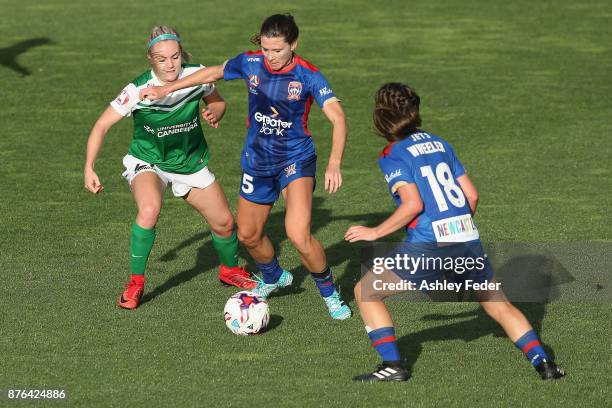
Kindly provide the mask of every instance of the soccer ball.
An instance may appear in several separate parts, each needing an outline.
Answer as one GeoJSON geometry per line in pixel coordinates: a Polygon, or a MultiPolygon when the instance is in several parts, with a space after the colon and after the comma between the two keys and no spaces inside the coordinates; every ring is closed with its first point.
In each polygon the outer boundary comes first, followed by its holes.
{"type": "Polygon", "coordinates": [[[252,292],[246,291],[241,291],[231,296],[226,303],[224,310],[224,317],[227,327],[235,334],[244,336],[257,334],[264,330],[268,325],[270,316],[267,302],[261,297],[252,292]]]}

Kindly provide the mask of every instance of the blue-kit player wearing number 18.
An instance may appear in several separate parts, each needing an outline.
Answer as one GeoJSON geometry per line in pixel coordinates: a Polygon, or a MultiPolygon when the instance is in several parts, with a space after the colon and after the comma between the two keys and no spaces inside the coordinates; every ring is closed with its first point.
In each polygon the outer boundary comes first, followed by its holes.
{"type": "Polygon", "coordinates": [[[242,53],[218,66],[209,67],[166,87],[151,88],[141,91],[141,97],[156,99],[174,90],[221,79],[230,80],[240,79],[245,81],[248,94],[247,138],[241,156],[243,172],[237,211],[238,237],[253,258],[264,278],[253,291],[266,298],[276,289],[291,285],[293,278],[291,273],[280,267],[271,242],[263,231],[273,205],[282,192],[286,207],[285,226],[288,238],[297,250],[304,265],[310,271],[332,319],[343,320],[351,316],[350,308],[343,303],[337,290],[322,246],[310,232],[317,157],[312,137],[308,129],[308,116],[312,105],[315,101],[332,125],[332,147],[325,175],[325,189],[330,193],[335,193],[342,183],[340,167],[347,134],[345,115],[339,101],[325,78],[317,68],[296,54],[299,30],[292,16],[279,14],[268,17],[263,23],[259,32],[251,41],[260,47],[259,51],[242,53]]]}
{"type": "Polygon", "coordinates": [[[447,281],[464,285],[471,285],[478,300],[485,312],[502,326],[509,338],[526,356],[544,380],[563,377],[564,371],[555,365],[544,349],[532,327],[523,314],[508,301],[493,279],[493,272],[480,243],[478,230],[472,218],[477,206],[478,194],[449,143],[434,134],[420,130],[421,121],[419,111],[420,98],[411,87],[399,83],[387,83],[380,88],[375,99],[374,125],[379,134],[390,142],[379,157],[379,165],[385,176],[389,191],[397,205],[396,211],[377,227],[354,226],[348,229],[345,239],[351,242],[376,240],[401,228],[406,228],[407,234],[405,242],[389,256],[404,255],[421,263],[412,263],[412,268],[397,264],[393,266],[369,270],[355,286],[355,296],[369,337],[383,361],[373,372],[354,377],[358,381],[406,381],[410,375],[402,364],[391,317],[383,301],[387,297],[413,288],[427,291],[444,276],[447,281]]]}

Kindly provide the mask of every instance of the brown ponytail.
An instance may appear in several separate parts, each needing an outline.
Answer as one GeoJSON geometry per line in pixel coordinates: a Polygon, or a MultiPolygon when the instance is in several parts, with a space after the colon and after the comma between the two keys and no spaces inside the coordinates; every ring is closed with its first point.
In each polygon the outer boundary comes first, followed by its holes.
{"type": "Polygon", "coordinates": [[[378,134],[390,141],[400,140],[416,129],[421,126],[421,120],[419,112],[420,97],[417,95],[415,90],[408,86],[400,83],[386,83],[378,91],[375,98],[375,109],[373,115],[373,120],[374,126],[378,134]]]}

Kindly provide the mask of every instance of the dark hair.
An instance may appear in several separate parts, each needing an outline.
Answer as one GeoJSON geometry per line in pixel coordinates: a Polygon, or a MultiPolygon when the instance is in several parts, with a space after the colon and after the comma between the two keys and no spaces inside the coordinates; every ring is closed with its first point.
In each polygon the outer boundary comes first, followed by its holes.
{"type": "Polygon", "coordinates": [[[385,83],[377,92],[375,99],[375,107],[373,115],[373,122],[378,134],[390,141],[400,140],[421,126],[421,120],[419,112],[420,98],[414,89],[407,85],[399,83],[385,83]]]}
{"type": "Polygon", "coordinates": [[[279,37],[283,37],[287,43],[291,44],[297,40],[299,35],[299,30],[292,15],[288,13],[286,14],[276,14],[269,17],[263,22],[259,33],[251,37],[251,42],[256,45],[261,45],[261,37],[264,36],[272,38],[279,37]]]}

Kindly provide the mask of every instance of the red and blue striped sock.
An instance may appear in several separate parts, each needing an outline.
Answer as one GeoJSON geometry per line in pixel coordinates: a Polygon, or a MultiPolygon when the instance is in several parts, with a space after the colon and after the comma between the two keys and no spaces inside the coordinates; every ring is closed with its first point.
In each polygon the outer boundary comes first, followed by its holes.
{"type": "Polygon", "coordinates": [[[256,262],[256,265],[259,270],[262,273],[264,282],[267,284],[272,284],[277,282],[282,274],[283,270],[279,265],[278,261],[275,256],[270,263],[262,263],[256,262]]]}
{"type": "Polygon", "coordinates": [[[328,266],[323,272],[319,273],[310,273],[316,285],[319,290],[322,297],[328,297],[332,295],[335,289],[333,282],[333,275],[331,270],[328,266]]]}
{"type": "Polygon", "coordinates": [[[514,343],[516,347],[522,350],[533,366],[537,366],[544,360],[550,360],[544,349],[537,335],[533,330],[529,330],[514,343]]]}
{"type": "Polygon", "coordinates": [[[398,362],[401,360],[394,327],[384,327],[378,329],[369,331],[368,334],[373,346],[380,355],[384,362],[398,362]]]}

